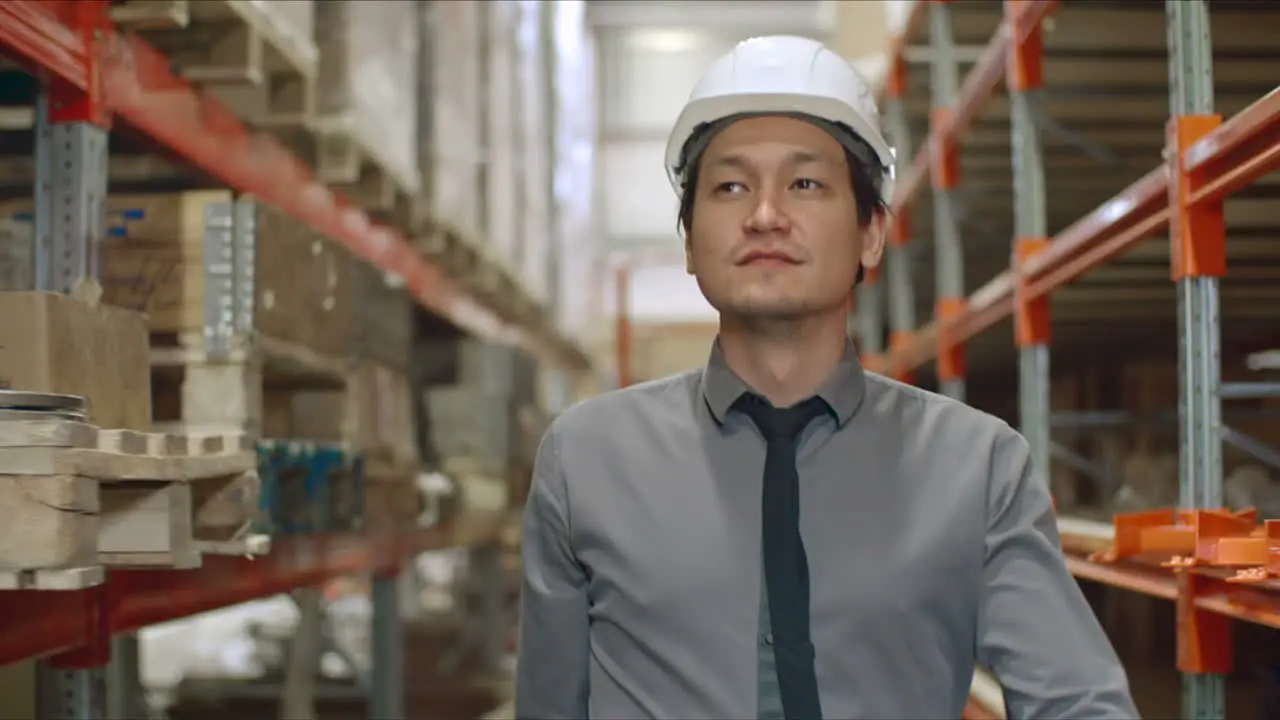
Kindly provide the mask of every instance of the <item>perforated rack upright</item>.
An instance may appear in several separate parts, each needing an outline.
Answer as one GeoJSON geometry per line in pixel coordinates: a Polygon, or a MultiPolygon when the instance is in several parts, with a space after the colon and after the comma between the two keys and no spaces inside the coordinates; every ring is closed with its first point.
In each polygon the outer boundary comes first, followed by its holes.
{"type": "MultiPolygon", "coordinates": [[[[1180,391],[1180,507],[1187,510],[1222,507],[1221,402],[1219,279],[1227,273],[1223,199],[1280,167],[1280,91],[1273,91],[1226,122],[1215,113],[1208,3],[1203,0],[1167,0],[1170,93],[1165,162],[1087,216],[1050,238],[1041,143],[1031,109],[1043,88],[1043,22],[1060,4],[1052,0],[1005,0],[1003,23],[962,82],[958,82],[951,20],[961,3],[919,0],[892,47],[884,101],[887,125],[899,150],[899,187],[893,206],[895,221],[886,263],[888,346],[882,353],[875,338],[866,338],[869,367],[904,380],[932,360],[942,392],[962,400],[965,395],[965,347],[973,337],[1007,319],[1012,320],[1019,357],[1020,427],[1030,443],[1036,467],[1048,478],[1050,455],[1049,361],[1051,341],[1048,295],[1167,227],[1171,238],[1171,276],[1177,287],[1180,391]],[[1004,76],[1010,96],[1015,233],[1010,250],[1011,266],[965,298],[962,294],[959,232],[952,195],[959,182],[958,143],[1004,76]],[[929,179],[933,190],[936,284],[933,320],[917,327],[909,255],[911,207],[929,179]],[[929,134],[913,155],[905,108],[908,42],[926,23],[929,29],[933,104],[929,134]]],[[[1280,590],[1274,581],[1239,587],[1196,568],[1176,573],[1156,567],[1104,564],[1074,553],[1068,560],[1077,576],[1178,601],[1179,667],[1184,674],[1184,717],[1225,718],[1222,677],[1231,666],[1230,617],[1280,626],[1280,590]]],[[[859,302],[859,328],[881,328],[878,302],[859,302]]],[[[864,288],[862,297],[881,291],[864,288]]]]}

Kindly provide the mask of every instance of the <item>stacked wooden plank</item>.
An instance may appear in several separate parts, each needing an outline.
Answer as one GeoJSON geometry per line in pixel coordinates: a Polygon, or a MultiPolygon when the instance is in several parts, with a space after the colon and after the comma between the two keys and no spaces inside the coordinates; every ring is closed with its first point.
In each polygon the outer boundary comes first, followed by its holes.
{"type": "Polygon", "coordinates": [[[102,581],[102,566],[185,568],[198,565],[203,554],[245,554],[264,549],[249,531],[258,510],[256,462],[244,433],[182,434],[150,432],[150,388],[147,358],[148,337],[143,316],[61,294],[0,291],[0,478],[0,587],[79,588],[102,581]]]}

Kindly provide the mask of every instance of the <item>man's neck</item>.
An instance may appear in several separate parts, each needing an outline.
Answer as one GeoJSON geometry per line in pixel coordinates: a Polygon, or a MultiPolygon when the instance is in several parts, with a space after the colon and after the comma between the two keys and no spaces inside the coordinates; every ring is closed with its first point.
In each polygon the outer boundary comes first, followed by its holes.
{"type": "Polygon", "coordinates": [[[788,407],[813,396],[844,359],[847,341],[844,313],[835,313],[830,316],[788,322],[784,325],[766,327],[754,322],[739,322],[722,316],[718,342],[727,366],[755,391],[760,393],[776,407],[788,407]]]}

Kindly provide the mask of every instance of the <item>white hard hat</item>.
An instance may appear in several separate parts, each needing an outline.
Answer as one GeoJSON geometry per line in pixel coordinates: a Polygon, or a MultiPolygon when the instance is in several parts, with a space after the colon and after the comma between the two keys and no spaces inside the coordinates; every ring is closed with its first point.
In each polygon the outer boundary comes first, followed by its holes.
{"type": "Polygon", "coordinates": [[[741,114],[796,113],[847,126],[871,148],[883,169],[879,189],[885,203],[891,202],[894,182],[894,152],[880,131],[879,115],[873,94],[867,83],[849,62],[817,41],[797,36],[768,36],[745,40],[714,62],[696,85],[674,127],[667,144],[665,163],[669,178],[678,195],[682,188],[682,154],[689,139],[704,124],[741,114]]]}

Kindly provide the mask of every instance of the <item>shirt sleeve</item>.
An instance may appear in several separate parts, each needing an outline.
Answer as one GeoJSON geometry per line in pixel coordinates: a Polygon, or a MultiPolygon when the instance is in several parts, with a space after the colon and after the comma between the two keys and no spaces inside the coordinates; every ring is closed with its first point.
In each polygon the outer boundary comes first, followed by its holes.
{"type": "Polygon", "coordinates": [[[1004,689],[1007,715],[1010,720],[1131,720],[1139,717],[1130,693],[1126,674],[1099,622],[1065,564],[1046,480],[1033,475],[1028,444],[1021,436],[1009,430],[996,444],[990,483],[985,551],[985,589],[979,625],[978,661],[995,675],[1004,689]]]}
{"type": "Polygon", "coordinates": [[[535,460],[531,489],[524,513],[522,546],[523,576],[514,709],[517,719],[558,720],[582,720],[588,717],[588,668],[589,654],[587,572],[575,556],[571,545],[566,483],[555,426],[546,433],[535,460]]]}

